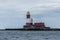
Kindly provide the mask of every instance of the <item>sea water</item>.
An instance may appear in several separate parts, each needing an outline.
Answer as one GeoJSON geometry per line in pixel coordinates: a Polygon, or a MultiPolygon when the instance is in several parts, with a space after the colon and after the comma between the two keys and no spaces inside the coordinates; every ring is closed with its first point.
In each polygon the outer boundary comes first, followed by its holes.
{"type": "Polygon", "coordinates": [[[0,40],[60,40],[60,31],[0,31],[0,40]]]}

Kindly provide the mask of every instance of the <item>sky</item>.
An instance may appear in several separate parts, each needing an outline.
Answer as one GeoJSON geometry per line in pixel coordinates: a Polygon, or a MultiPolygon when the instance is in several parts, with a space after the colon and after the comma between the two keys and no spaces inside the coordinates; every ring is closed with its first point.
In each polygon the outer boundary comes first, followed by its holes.
{"type": "Polygon", "coordinates": [[[26,12],[29,11],[30,11],[31,17],[33,18],[34,22],[44,22],[46,26],[47,27],[56,28],[60,28],[60,0],[0,0],[0,29],[9,28],[23,28],[23,24],[24,26],[26,22],[26,12]]]}

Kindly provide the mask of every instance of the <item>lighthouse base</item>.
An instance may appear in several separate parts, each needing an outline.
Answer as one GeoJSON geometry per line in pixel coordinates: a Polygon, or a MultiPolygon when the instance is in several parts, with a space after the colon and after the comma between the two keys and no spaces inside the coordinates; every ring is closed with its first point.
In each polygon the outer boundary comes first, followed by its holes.
{"type": "Polygon", "coordinates": [[[44,27],[32,26],[24,26],[24,29],[50,29],[50,27],[44,27]]]}

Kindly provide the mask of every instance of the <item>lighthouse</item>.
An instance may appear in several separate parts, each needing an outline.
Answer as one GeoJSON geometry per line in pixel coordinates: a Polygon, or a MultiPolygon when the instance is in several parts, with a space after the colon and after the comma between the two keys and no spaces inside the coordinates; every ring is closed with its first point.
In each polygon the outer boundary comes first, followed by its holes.
{"type": "Polygon", "coordinates": [[[32,26],[33,25],[31,16],[29,11],[27,11],[26,18],[26,25],[28,26],[32,26]]]}
{"type": "Polygon", "coordinates": [[[27,11],[26,18],[26,23],[23,28],[26,29],[49,29],[49,27],[45,27],[45,23],[43,22],[37,22],[33,24],[33,19],[32,19],[29,11],[27,11]]]}

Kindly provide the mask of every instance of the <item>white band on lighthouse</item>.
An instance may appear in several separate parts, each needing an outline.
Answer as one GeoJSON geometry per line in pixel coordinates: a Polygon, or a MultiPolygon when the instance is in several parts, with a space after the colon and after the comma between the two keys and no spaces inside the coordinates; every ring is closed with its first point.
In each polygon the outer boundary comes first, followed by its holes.
{"type": "Polygon", "coordinates": [[[31,19],[27,19],[26,22],[27,23],[32,23],[31,19]]]}

